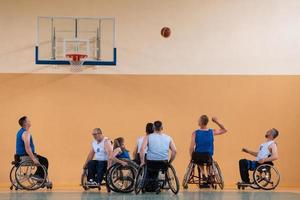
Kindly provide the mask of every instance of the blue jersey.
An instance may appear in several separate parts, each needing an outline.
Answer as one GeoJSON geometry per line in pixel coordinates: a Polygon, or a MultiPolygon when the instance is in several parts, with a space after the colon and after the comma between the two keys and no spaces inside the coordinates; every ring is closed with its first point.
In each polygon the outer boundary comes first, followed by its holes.
{"type": "MultiPolygon", "coordinates": [[[[23,128],[21,128],[18,132],[16,138],[16,154],[19,155],[25,155],[27,154],[25,148],[25,144],[22,138],[23,133],[27,130],[23,128]]],[[[33,153],[35,153],[35,147],[33,141],[32,136],[30,136],[30,146],[33,153]]]]}
{"type": "Polygon", "coordinates": [[[129,159],[130,161],[130,156],[128,151],[126,150],[123,151],[115,157],[119,158],[117,159],[129,159]]]}
{"type": "Polygon", "coordinates": [[[212,129],[208,129],[210,130],[196,130],[195,133],[195,142],[196,146],[195,148],[195,152],[199,152],[204,153],[204,152],[209,153],[209,155],[213,156],[214,152],[214,134],[212,129]]]}

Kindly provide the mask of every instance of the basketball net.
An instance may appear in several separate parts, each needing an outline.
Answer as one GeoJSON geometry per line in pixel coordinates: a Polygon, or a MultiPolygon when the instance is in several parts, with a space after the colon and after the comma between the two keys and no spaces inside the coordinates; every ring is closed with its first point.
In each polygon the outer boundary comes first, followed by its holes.
{"type": "Polygon", "coordinates": [[[73,72],[78,72],[82,71],[82,66],[85,61],[86,61],[87,57],[87,55],[85,54],[76,53],[72,53],[70,54],[66,54],[66,58],[68,58],[70,63],[71,69],[69,69],[73,72]]]}

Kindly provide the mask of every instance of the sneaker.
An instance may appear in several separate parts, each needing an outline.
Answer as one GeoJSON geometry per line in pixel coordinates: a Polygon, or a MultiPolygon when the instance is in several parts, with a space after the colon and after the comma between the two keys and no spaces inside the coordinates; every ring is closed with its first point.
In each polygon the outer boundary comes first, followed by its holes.
{"type": "Polygon", "coordinates": [[[87,181],[86,185],[91,186],[97,186],[98,184],[98,183],[91,179],[87,181]]]}
{"type": "Polygon", "coordinates": [[[260,187],[254,183],[253,183],[249,185],[251,186],[250,187],[253,189],[260,189],[260,187]]]}

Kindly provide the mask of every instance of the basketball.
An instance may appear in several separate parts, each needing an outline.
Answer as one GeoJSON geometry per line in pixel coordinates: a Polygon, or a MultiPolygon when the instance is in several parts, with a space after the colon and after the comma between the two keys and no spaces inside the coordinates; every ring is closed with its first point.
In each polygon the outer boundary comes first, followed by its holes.
{"type": "Polygon", "coordinates": [[[171,29],[168,27],[163,27],[161,30],[161,35],[166,38],[168,38],[171,34],[171,29]]]}

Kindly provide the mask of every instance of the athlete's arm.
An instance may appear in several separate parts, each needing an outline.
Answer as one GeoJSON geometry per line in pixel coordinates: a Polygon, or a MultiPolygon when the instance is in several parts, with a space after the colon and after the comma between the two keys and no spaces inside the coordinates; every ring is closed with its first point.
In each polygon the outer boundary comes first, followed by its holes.
{"type": "Polygon", "coordinates": [[[223,134],[227,132],[227,130],[224,126],[224,125],[220,123],[216,117],[214,117],[213,116],[212,121],[218,125],[219,127],[219,129],[215,129],[213,130],[214,134],[215,135],[219,135],[223,134]]]}
{"type": "Polygon", "coordinates": [[[146,148],[148,145],[148,136],[144,137],[140,152],[140,154],[141,166],[145,164],[145,152],[146,148]]]}
{"type": "Polygon", "coordinates": [[[175,144],[173,140],[174,139],[171,139],[169,149],[170,147],[171,152],[171,156],[169,162],[170,163],[172,163],[174,160],[176,156],[177,152],[175,144]]]}
{"type": "Polygon", "coordinates": [[[251,155],[255,157],[258,155],[258,152],[256,152],[249,150],[245,148],[242,148],[242,151],[251,155]]]}
{"type": "Polygon", "coordinates": [[[136,145],[132,154],[134,159],[136,159],[138,149],[138,145],[136,145]]]}
{"type": "Polygon", "coordinates": [[[193,132],[191,137],[191,141],[189,151],[190,157],[192,157],[193,151],[194,153],[195,145],[195,132],[193,132]]]}
{"type": "Polygon", "coordinates": [[[95,153],[93,149],[94,148],[92,148],[89,153],[85,162],[83,166],[84,170],[86,167],[88,162],[93,159],[95,153]]]}
{"type": "Polygon", "coordinates": [[[31,134],[29,132],[25,131],[22,135],[22,140],[24,141],[25,149],[26,152],[34,163],[34,164],[39,165],[41,164],[39,162],[34,155],[30,146],[30,142],[31,134]]]}
{"type": "Polygon", "coordinates": [[[115,157],[112,145],[110,141],[110,139],[109,141],[108,139],[104,141],[104,147],[106,152],[107,152],[109,159],[108,167],[112,166],[111,165],[111,162],[114,161],[119,163],[124,166],[124,165],[128,165],[127,164],[126,162],[119,159],[115,157]]]}

